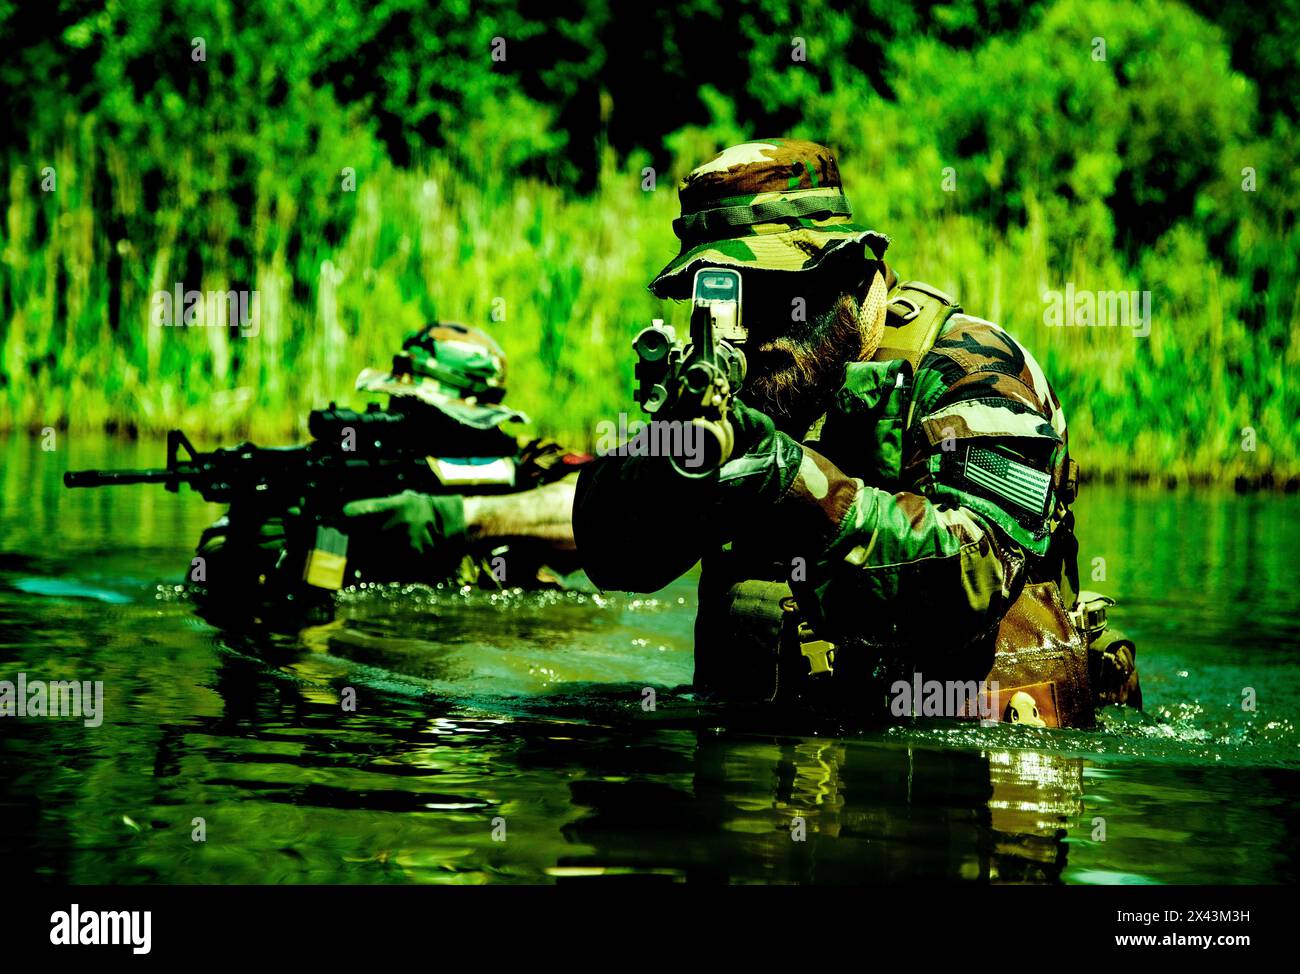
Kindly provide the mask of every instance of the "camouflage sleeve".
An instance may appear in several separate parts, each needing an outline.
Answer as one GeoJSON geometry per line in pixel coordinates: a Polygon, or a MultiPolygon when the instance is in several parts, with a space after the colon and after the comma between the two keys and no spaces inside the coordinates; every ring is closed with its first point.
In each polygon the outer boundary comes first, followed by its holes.
{"type": "Polygon", "coordinates": [[[574,539],[586,574],[601,589],[648,592],[660,589],[691,568],[713,544],[715,536],[704,514],[700,482],[684,480],[650,458],[606,455],[584,465],[577,484],[573,516],[574,539]]]}

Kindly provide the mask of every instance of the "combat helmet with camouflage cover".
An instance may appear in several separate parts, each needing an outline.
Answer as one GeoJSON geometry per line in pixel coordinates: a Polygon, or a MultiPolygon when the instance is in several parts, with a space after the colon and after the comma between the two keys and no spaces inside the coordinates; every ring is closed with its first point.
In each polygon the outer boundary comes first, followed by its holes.
{"type": "Polygon", "coordinates": [[[872,259],[881,260],[889,242],[886,236],[852,221],[852,210],[842,188],[838,164],[829,148],[806,140],[763,139],[732,146],[687,174],[679,185],[681,213],[673,228],[681,243],[680,253],[651,281],[650,290],[661,298],[688,298],[694,271],[701,266],[725,266],[764,271],[802,271],[819,267],[838,254],[869,251],[872,259]]]}
{"type": "Polygon", "coordinates": [[[410,334],[404,339],[401,351],[394,356],[392,370],[368,368],[362,371],[356,382],[357,390],[418,399],[464,425],[478,429],[492,429],[506,422],[528,422],[527,416],[502,404],[506,388],[506,356],[499,344],[483,330],[454,323],[442,322],[432,324],[410,334]]]}

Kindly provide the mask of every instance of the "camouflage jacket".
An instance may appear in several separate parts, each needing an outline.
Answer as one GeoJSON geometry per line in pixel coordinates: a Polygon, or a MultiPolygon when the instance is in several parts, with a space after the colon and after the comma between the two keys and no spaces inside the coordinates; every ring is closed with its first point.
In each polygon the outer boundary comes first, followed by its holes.
{"type": "Polygon", "coordinates": [[[830,412],[803,441],[832,487],[819,503],[836,526],[808,567],[806,583],[792,582],[801,608],[829,638],[858,639],[885,646],[935,641],[964,644],[987,635],[997,625],[1024,581],[1058,581],[1069,604],[1074,555],[1069,508],[1073,490],[1064,411],[1036,361],[1014,338],[994,324],[959,312],[951,317],[915,370],[902,358],[850,364],[830,412]]]}
{"type": "MultiPolygon", "coordinates": [[[[804,435],[801,470],[770,516],[787,524],[752,524],[729,539],[729,554],[705,557],[705,572],[724,571],[734,576],[789,581],[804,616],[820,637],[902,651],[908,656],[983,640],[995,629],[1024,581],[1061,580],[1073,572],[1071,482],[1064,412],[1037,362],[1008,333],[990,322],[956,312],[916,367],[883,349],[872,361],[849,364],[827,414],[804,435]]],[[[620,545],[640,558],[616,560],[613,547],[583,558],[590,578],[603,587],[647,590],[666,583],[704,554],[685,532],[673,533],[671,518],[639,527],[634,518],[620,545]]],[[[637,478],[624,473],[620,478],[586,476],[580,481],[575,528],[583,548],[582,523],[605,511],[611,533],[633,512],[663,507],[662,498],[636,496],[637,478]],[[621,483],[624,497],[614,498],[610,483],[621,483]]]]}

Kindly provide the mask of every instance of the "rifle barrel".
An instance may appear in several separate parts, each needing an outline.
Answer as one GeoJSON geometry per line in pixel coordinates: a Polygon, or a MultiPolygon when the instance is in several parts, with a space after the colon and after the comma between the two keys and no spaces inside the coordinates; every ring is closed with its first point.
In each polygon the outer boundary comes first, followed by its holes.
{"type": "Polygon", "coordinates": [[[150,483],[168,483],[177,477],[177,471],[162,469],[147,469],[143,470],[89,470],[65,472],[63,480],[65,486],[71,488],[90,488],[113,485],[124,485],[150,483]]]}

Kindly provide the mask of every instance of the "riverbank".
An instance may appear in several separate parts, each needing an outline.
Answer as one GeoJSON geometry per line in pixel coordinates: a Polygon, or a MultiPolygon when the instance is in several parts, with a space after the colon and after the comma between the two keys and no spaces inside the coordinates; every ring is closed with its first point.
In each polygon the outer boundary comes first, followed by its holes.
{"type": "MultiPolygon", "coordinates": [[[[257,202],[259,245],[251,279],[240,282],[220,247],[204,251],[200,275],[188,276],[164,241],[119,239],[95,209],[72,192],[41,201],[15,194],[8,205],[9,244],[0,256],[11,312],[0,340],[0,428],[159,434],[175,426],[208,443],[246,436],[269,442],[304,435],[307,412],[330,402],[360,404],[351,389],[362,368],[387,365],[405,334],[431,319],[455,320],[491,329],[509,354],[509,400],[532,417],[535,430],[590,449],[600,424],[636,412],[631,338],[655,317],[682,325],[685,309],[650,297],[644,285],[676,251],[677,196],[668,180],[644,192],[635,160],[620,167],[610,156],[594,194],[579,197],[531,180],[461,180],[445,161],[432,160],[416,170],[380,167],[348,197],[339,235],[292,246],[295,210],[257,202]],[[174,295],[181,280],[185,289],[205,293],[250,288],[258,320],[245,327],[165,327],[157,321],[157,295],[174,295]]],[[[918,198],[883,201],[873,223],[894,237],[887,257],[901,277],[925,280],[957,296],[969,312],[1002,324],[1038,358],[1065,406],[1076,456],[1095,476],[1287,483],[1300,476],[1300,391],[1291,377],[1300,365],[1300,317],[1275,292],[1295,257],[1276,239],[1251,252],[1257,268],[1277,267],[1267,293],[1257,293],[1259,273],[1229,275],[1208,258],[1201,238],[1175,228],[1134,267],[1108,246],[1055,240],[1050,219],[1030,200],[1025,224],[998,230],[988,220],[918,198]],[[1137,294],[1128,325],[1100,315],[1118,296],[1137,294]]],[[[870,184],[861,160],[845,165],[847,183],[870,184]]]]}

